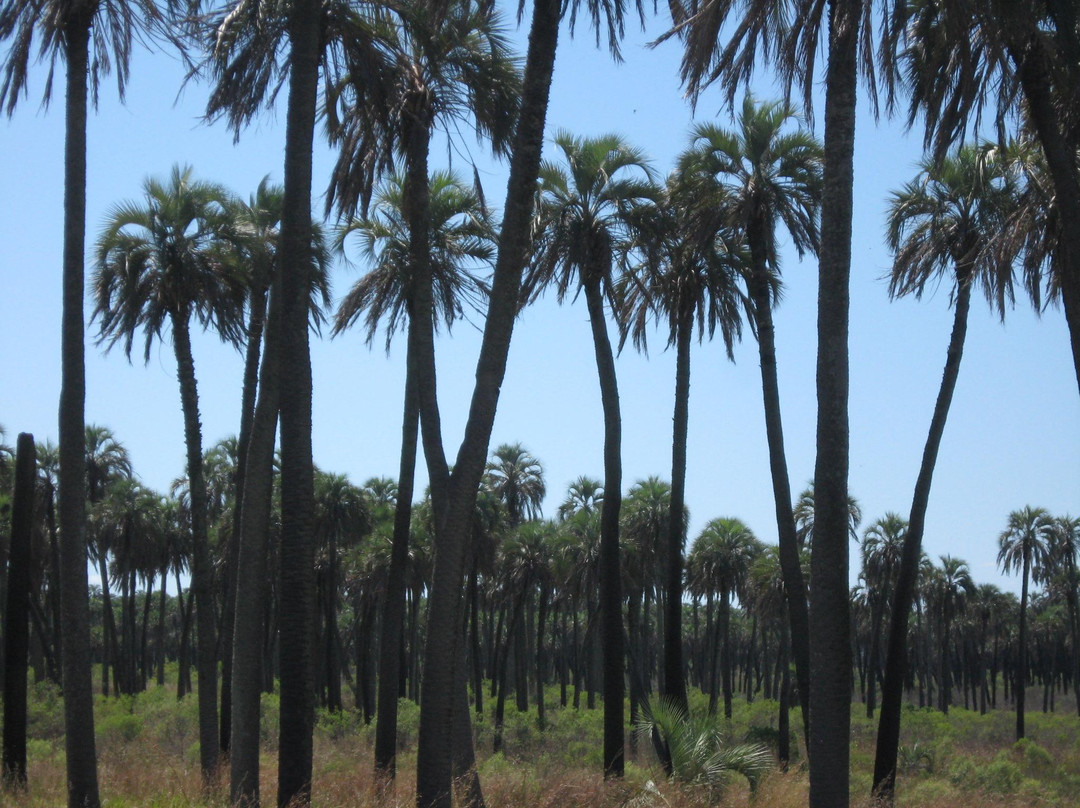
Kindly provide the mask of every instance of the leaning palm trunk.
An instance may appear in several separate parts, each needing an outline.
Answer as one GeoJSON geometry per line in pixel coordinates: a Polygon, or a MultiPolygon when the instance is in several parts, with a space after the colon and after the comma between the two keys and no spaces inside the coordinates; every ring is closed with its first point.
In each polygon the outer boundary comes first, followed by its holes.
{"type": "Polygon", "coordinates": [[[903,688],[907,672],[908,625],[922,550],[921,545],[933,474],[962,359],[971,294],[971,284],[961,279],[958,290],[952,331],[941,385],[936,402],[917,480],[895,588],[881,697],[881,704],[875,760],[873,792],[881,799],[891,803],[895,794],[895,780],[899,742],[903,688]]]}
{"type": "Polygon", "coordinates": [[[289,16],[290,65],[285,154],[283,213],[280,230],[279,258],[282,274],[283,305],[280,344],[282,381],[280,400],[282,471],[282,521],[280,613],[280,724],[278,803],[282,808],[290,803],[310,803],[314,720],[313,655],[311,632],[315,609],[314,550],[312,518],[314,503],[311,433],[312,382],[309,346],[309,294],[311,274],[311,196],[312,160],[321,38],[322,5],[314,0],[297,0],[289,16]]]}
{"type": "Polygon", "coordinates": [[[207,496],[202,464],[202,448],[196,380],[186,316],[174,314],[172,318],[174,352],[176,356],[184,422],[192,538],[192,561],[191,592],[195,600],[198,635],[198,689],[200,761],[204,785],[209,786],[214,779],[218,765],[219,739],[217,716],[217,673],[215,627],[207,519],[207,496]]]}
{"type": "Polygon", "coordinates": [[[774,324],[764,256],[760,239],[762,235],[760,223],[756,223],[749,231],[753,267],[750,286],[758,340],[765,420],[778,533],[779,556],[793,644],[798,690],[802,711],[804,739],[809,743],[809,621],[806,586],[801,567],[784,441],[778,382],[774,324]]]}
{"type": "Polygon", "coordinates": [[[256,397],[263,327],[266,313],[267,294],[264,287],[253,290],[250,305],[241,405],[241,418],[237,444],[237,466],[234,479],[235,500],[225,573],[225,601],[220,648],[222,660],[222,679],[220,701],[220,746],[223,753],[229,753],[231,743],[232,676],[236,592],[243,516],[243,506],[247,459],[256,407],[256,397]]]}
{"type": "Polygon", "coordinates": [[[673,424],[672,474],[669,524],[667,542],[666,601],[667,610],[664,625],[664,693],[680,710],[689,710],[684,675],[682,639],[683,539],[685,532],[684,502],[687,454],[688,412],[690,385],[690,353],[693,323],[693,308],[680,316],[676,336],[676,376],[673,424]]]}
{"type": "Polygon", "coordinates": [[[469,418],[448,488],[445,516],[435,534],[440,548],[436,554],[429,608],[428,642],[425,647],[424,674],[417,760],[417,800],[419,808],[451,808],[452,704],[455,668],[457,614],[461,606],[466,538],[487,453],[517,309],[521,276],[528,250],[536,180],[539,172],[540,156],[558,34],[560,4],[554,0],[535,1],[525,72],[521,111],[514,139],[503,225],[469,418]]]}
{"type": "Polygon", "coordinates": [[[405,398],[402,431],[402,443],[390,563],[387,577],[385,603],[380,633],[375,753],[375,768],[390,778],[396,776],[397,712],[402,634],[405,600],[405,576],[408,563],[408,549],[418,432],[418,407],[412,341],[413,324],[410,319],[406,366],[405,398]]]}
{"type": "Polygon", "coordinates": [[[810,652],[810,808],[846,808],[849,802],[851,670],[848,535],[848,337],[852,212],[853,157],[857,80],[857,35],[863,0],[829,0],[829,41],[825,107],[824,170],[818,300],[817,418],[815,480],[815,529],[811,563],[810,632],[814,639],[810,652]]]}
{"type": "Polygon", "coordinates": [[[263,639],[263,612],[268,593],[266,584],[273,483],[273,456],[278,416],[280,338],[281,270],[278,266],[274,277],[264,355],[260,374],[258,394],[247,452],[239,457],[244,469],[244,484],[241,490],[243,517],[239,532],[238,569],[234,620],[232,658],[232,694],[230,768],[230,800],[235,806],[257,806],[259,802],[259,758],[263,639]]]}
{"type": "Polygon", "coordinates": [[[624,772],[624,638],[622,616],[621,573],[619,554],[619,514],[621,503],[621,419],[614,359],[606,328],[598,272],[584,283],[600,383],[605,426],[604,453],[604,497],[601,515],[600,559],[600,606],[602,625],[604,719],[604,739],[603,764],[605,777],[622,777],[624,772]]]}

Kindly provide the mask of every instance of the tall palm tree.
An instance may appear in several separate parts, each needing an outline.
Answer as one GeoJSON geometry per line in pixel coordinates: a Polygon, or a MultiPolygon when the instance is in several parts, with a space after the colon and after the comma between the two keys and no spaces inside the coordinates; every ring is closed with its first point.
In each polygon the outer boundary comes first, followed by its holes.
{"type": "Polygon", "coordinates": [[[1044,509],[1030,506],[1010,513],[1007,528],[999,536],[998,564],[1006,574],[1020,571],[1022,577],[1018,640],[1018,658],[1014,691],[1016,705],[1016,740],[1025,737],[1025,686],[1028,673],[1027,654],[1027,614],[1029,581],[1033,575],[1039,576],[1047,563],[1050,545],[1053,538],[1053,520],[1044,509]]]}
{"type": "Polygon", "coordinates": [[[818,500],[818,540],[814,544],[811,563],[813,580],[809,606],[810,632],[819,639],[810,650],[810,806],[847,806],[849,799],[849,754],[851,653],[847,531],[848,425],[848,338],[854,141],[858,73],[866,75],[873,106],[877,109],[874,33],[876,7],[885,41],[879,51],[887,65],[894,50],[893,25],[905,0],[829,0],[794,0],[788,4],[765,0],[720,0],[708,3],[688,0],[673,5],[676,29],[686,40],[681,74],[694,99],[706,85],[719,80],[731,102],[737,89],[747,82],[763,52],[790,86],[800,84],[807,108],[815,85],[815,69],[822,41],[826,46],[823,172],[819,255],[817,396],[818,400],[815,477],[818,500]],[[730,20],[740,20],[732,36],[722,41],[718,35],[730,20]]]}
{"type": "MultiPolygon", "coordinates": [[[[445,705],[451,701],[454,683],[454,627],[459,619],[466,540],[484,467],[519,301],[521,277],[527,259],[532,227],[535,194],[560,21],[565,10],[575,19],[579,4],[534,0],[523,80],[520,112],[512,141],[508,183],[498,252],[471,402],[463,437],[453,467],[441,540],[443,544],[433,575],[430,606],[429,637],[435,641],[426,644],[424,670],[426,712],[422,704],[417,764],[417,799],[421,808],[450,806],[451,796],[451,726],[446,720],[445,705]]],[[[589,0],[585,6],[594,25],[607,25],[609,47],[616,56],[624,22],[624,2],[601,3],[589,0]]]]}
{"type": "Polygon", "coordinates": [[[564,521],[580,511],[592,512],[601,508],[603,499],[603,487],[599,481],[584,475],[581,475],[569,484],[566,497],[558,509],[559,518],[564,521]]]}
{"type": "MultiPolygon", "coordinates": [[[[416,312],[416,279],[411,262],[411,231],[405,208],[403,177],[393,173],[377,195],[369,215],[351,220],[339,233],[336,241],[341,250],[351,234],[359,236],[361,253],[372,268],[349,290],[339,307],[332,333],[337,334],[362,317],[369,346],[381,324],[385,322],[387,351],[393,334],[407,322],[406,386],[402,432],[402,443],[391,560],[387,584],[387,599],[381,628],[379,689],[376,734],[375,768],[394,776],[396,753],[397,676],[404,592],[404,572],[407,555],[418,432],[418,376],[421,369],[415,353],[417,340],[412,331],[422,328],[416,312]]],[[[472,270],[493,256],[494,231],[479,197],[450,172],[438,172],[432,177],[428,195],[428,264],[430,275],[429,312],[433,330],[441,319],[449,331],[454,321],[464,313],[464,303],[477,304],[485,287],[472,270]]]]}
{"type": "Polygon", "coordinates": [[[800,121],[794,108],[784,101],[759,104],[746,92],[734,132],[710,124],[699,125],[684,160],[693,198],[708,205],[701,215],[719,217],[745,244],[750,256],[744,275],[759,350],[765,418],[782,570],[785,577],[799,693],[803,709],[804,734],[809,732],[809,638],[806,587],[801,571],[783,436],[772,311],[779,299],[779,258],[777,250],[777,226],[784,226],[801,258],[807,250],[816,254],[819,244],[818,221],[821,201],[822,153],[820,143],[802,128],[789,129],[800,121]]]}
{"type": "Polygon", "coordinates": [[[213,327],[223,341],[238,344],[242,331],[243,284],[225,258],[234,237],[227,193],[221,186],[193,179],[191,168],[176,166],[166,184],[151,178],[144,183],[143,204],[129,202],[115,206],[97,243],[93,289],[96,318],[100,318],[100,342],[111,347],[122,340],[129,359],[136,330],[145,333],[144,359],[148,362],[152,344],[169,325],[177,364],[184,423],[192,537],[192,589],[196,602],[199,648],[199,708],[201,764],[205,781],[210,782],[218,765],[217,678],[215,623],[207,515],[207,495],[204,477],[197,387],[190,337],[191,319],[206,328],[213,327]]]}
{"type": "Polygon", "coordinates": [[[647,259],[639,271],[624,276],[624,341],[627,327],[637,348],[645,350],[650,315],[668,325],[668,346],[676,349],[675,400],[673,422],[671,499],[667,534],[664,639],[664,694],[683,710],[688,709],[682,658],[682,598],[685,486],[690,380],[690,350],[696,321],[699,342],[707,330],[711,339],[719,326],[729,359],[733,358],[733,342],[741,337],[740,301],[736,281],[740,260],[730,231],[723,220],[705,212],[695,162],[684,152],[675,173],[669,178],[663,204],[656,209],[655,229],[648,240],[647,259]]]}
{"type": "Polygon", "coordinates": [[[894,790],[900,726],[903,681],[906,675],[907,631],[934,469],[957,380],[964,347],[972,288],[980,287],[1001,317],[1013,296],[1013,265],[1016,249],[1003,238],[1017,206],[1016,190],[1005,157],[989,145],[966,146],[942,161],[924,160],[918,177],[891,196],[886,237],[895,257],[890,279],[890,296],[897,297],[912,294],[919,298],[930,283],[934,289],[944,273],[952,274],[955,311],[946,362],[915,487],[893,607],[875,765],[875,792],[890,796],[894,790]]]}
{"type": "Polygon", "coordinates": [[[968,131],[970,121],[979,121],[987,107],[991,108],[999,132],[1020,108],[1024,125],[1035,137],[1045,158],[1050,187],[1060,222],[1059,241],[1052,271],[1063,302],[1077,381],[1080,386],[1080,170],[1075,159],[1080,140],[1074,119],[1080,81],[1080,36],[1077,32],[1077,14],[1072,4],[1055,1],[1033,4],[1020,4],[991,0],[964,0],[960,2],[911,4],[906,28],[914,34],[900,64],[910,85],[911,117],[924,112],[926,140],[940,157],[968,131]]]}
{"type": "Polygon", "coordinates": [[[620,310],[614,298],[616,277],[638,240],[643,217],[659,198],[650,167],[643,154],[615,135],[581,139],[562,131],[554,138],[565,166],[546,161],[541,168],[536,230],[530,271],[523,285],[523,293],[533,298],[549,285],[554,287],[560,303],[570,293],[584,292],[591,326],[604,412],[604,499],[601,518],[601,614],[603,619],[605,728],[603,763],[605,775],[622,776],[623,769],[624,644],[622,627],[618,535],[621,498],[621,420],[615,365],[604,313],[605,298],[617,317],[620,310]]]}
{"type": "Polygon", "coordinates": [[[86,141],[88,86],[92,88],[92,101],[96,106],[99,77],[115,65],[119,94],[123,99],[133,42],[160,18],[156,3],[140,0],[129,5],[98,2],[73,4],[54,0],[4,0],[0,5],[0,41],[12,42],[2,64],[0,103],[10,117],[26,87],[35,35],[40,39],[39,54],[51,64],[44,97],[46,104],[51,98],[52,76],[58,62],[65,63],[65,124],[61,355],[61,382],[59,428],[61,470],[58,498],[61,533],[62,596],[64,620],[65,739],[69,805],[95,808],[99,803],[90,672],[89,606],[85,538],[85,485],[83,464],[85,416],[84,280],[86,213],[86,141]]]}

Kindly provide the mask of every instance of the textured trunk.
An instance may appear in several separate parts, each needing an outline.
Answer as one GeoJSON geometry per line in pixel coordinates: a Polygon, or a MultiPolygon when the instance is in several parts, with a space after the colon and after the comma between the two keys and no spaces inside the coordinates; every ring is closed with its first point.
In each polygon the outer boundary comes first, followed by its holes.
{"type": "Polygon", "coordinates": [[[815,529],[811,560],[810,635],[815,639],[810,650],[810,808],[847,808],[849,801],[851,670],[848,534],[848,337],[852,212],[853,154],[856,104],[857,36],[863,0],[829,0],[829,47],[826,80],[823,193],[818,297],[817,425],[815,479],[815,529]]]}
{"type": "Polygon", "coordinates": [[[27,784],[27,666],[29,646],[29,628],[31,541],[33,528],[36,455],[33,435],[20,433],[17,440],[14,486],[11,511],[7,586],[4,615],[4,652],[2,766],[2,782],[5,789],[24,790],[27,784]]]}
{"type": "Polygon", "coordinates": [[[902,708],[903,685],[907,672],[907,652],[908,624],[915,592],[926,514],[934,469],[957,380],[965,341],[971,291],[970,283],[961,283],[958,290],[954,320],[945,365],[917,480],[895,588],[881,697],[881,706],[875,760],[873,791],[878,797],[891,803],[895,794],[895,782],[902,708]]]}
{"type": "Polygon", "coordinates": [[[63,624],[63,671],[67,791],[69,808],[96,808],[99,804],[91,674],[88,583],[85,537],[86,462],[85,453],[84,267],[88,45],[91,19],[85,10],[65,24],[64,45],[66,68],[63,288],[61,351],[61,387],[59,407],[59,511],[61,554],[61,589],[63,624]]]}
{"type": "Polygon", "coordinates": [[[282,466],[282,515],[280,611],[280,729],[278,786],[278,806],[310,804],[314,723],[312,626],[314,619],[313,463],[311,438],[312,381],[309,345],[309,292],[312,272],[311,227],[312,152],[316,111],[323,6],[315,0],[296,0],[289,14],[290,58],[284,176],[284,194],[279,253],[282,275],[281,377],[280,412],[282,466]]]}
{"type": "Polygon", "coordinates": [[[163,564],[160,571],[162,583],[159,595],[159,609],[156,633],[156,662],[157,670],[156,679],[158,686],[164,686],[165,682],[164,668],[166,656],[165,647],[165,618],[167,606],[167,588],[166,584],[168,568],[166,564],[163,564]]]}
{"type": "Polygon", "coordinates": [[[545,698],[544,690],[546,662],[546,651],[544,645],[544,629],[548,611],[549,588],[546,583],[540,583],[536,636],[536,675],[535,680],[536,688],[537,717],[539,729],[543,731],[546,727],[545,698]]]}
{"type": "MultiPolygon", "coordinates": [[[[101,583],[102,601],[102,621],[103,625],[102,636],[101,691],[103,696],[109,696],[110,690],[110,666],[115,664],[115,658],[117,654],[117,642],[114,611],[112,607],[111,594],[111,587],[106,557],[107,551],[105,547],[99,546],[98,572],[101,583]]],[[[120,695],[117,691],[113,695],[120,695]]]]}
{"type": "Polygon", "coordinates": [[[558,33],[560,4],[551,0],[535,2],[526,64],[521,113],[514,139],[503,226],[470,412],[450,483],[446,514],[441,526],[440,550],[436,554],[429,608],[428,641],[425,650],[424,675],[417,759],[417,800],[419,808],[448,808],[452,805],[451,784],[452,707],[457,639],[453,630],[458,624],[466,538],[486,457],[517,308],[521,274],[527,256],[535,190],[558,33]]]}
{"type": "Polygon", "coordinates": [[[399,666],[402,653],[403,622],[405,603],[405,585],[418,433],[418,409],[412,341],[413,326],[410,322],[407,353],[401,452],[394,526],[379,649],[379,672],[376,719],[375,768],[392,778],[396,775],[397,711],[399,684],[399,666]]]}
{"type": "Polygon", "coordinates": [[[683,542],[685,531],[684,503],[687,451],[688,417],[690,386],[690,353],[693,323],[693,309],[689,309],[681,315],[676,334],[676,375],[673,423],[672,476],[667,544],[666,597],[667,614],[664,624],[664,694],[683,711],[688,711],[687,695],[684,674],[682,640],[683,542]]]}
{"type": "Polygon", "coordinates": [[[600,384],[605,426],[604,455],[604,497],[601,515],[600,559],[600,609],[602,624],[604,721],[603,771],[605,777],[622,777],[624,772],[624,644],[619,547],[619,516],[621,500],[621,418],[614,360],[605,322],[599,274],[584,283],[600,384]]]}
{"type": "Polygon", "coordinates": [[[1030,550],[1025,544],[1023,555],[1022,588],[1020,607],[1018,641],[1018,648],[1014,689],[1014,696],[1016,707],[1016,735],[1017,741],[1025,737],[1025,708],[1027,668],[1027,617],[1028,591],[1031,561],[1030,556],[1030,550]]]}
{"type": "Polygon", "coordinates": [[[174,351],[176,356],[184,422],[192,536],[192,563],[190,592],[195,601],[198,637],[198,697],[200,760],[204,786],[211,786],[215,778],[219,760],[219,739],[217,709],[217,675],[215,627],[212,580],[213,570],[210,557],[207,518],[207,495],[202,466],[202,448],[197,389],[186,314],[172,317],[174,351]]]}
{"type": "Polygon", "coordinates": [[[749,231],[753,275],[749,284],[757,330],[766,429],[778,535],[779,557],[784,586],[798,691],[802,710],[804,740],[809,744],[809,659],[810,651],[807,591],[800,561],[784,441],[778,381],[774,326],[765,255],[763,247],[764,229],[760,222],[754,222],[749,231]]]}
{"type": "Polygon", "coordinates": [[[220,703],[220,745],[223,753],[229,753],[231,743],[232,674],[237,577],[243,521],[243,506],[247,459],[255,413],[260,353],[267,300],[266,288],[253,288],[251,294],[242,393],[240,427],[237,442],[237,463],[234,479],[235,498],[225,577],[225,598],[220,649],[222,672],[220,703]]]}
{"type": "Polygon", "coordinates": [[[273,457],[278,415],[280,380],[280,346],[281,266],[275,269],[266,336],[266,347],[259,376],[258,393],[247,450],[239,459],[244,469],[242,521],[239,527],[238,568],[233,626],[230,753],[230,800],[235,806],[257,806],[260,800],[259,780],[260,705],[263,676],[264,612],[267,593],[269,530],[272,507],[273,457]]]}

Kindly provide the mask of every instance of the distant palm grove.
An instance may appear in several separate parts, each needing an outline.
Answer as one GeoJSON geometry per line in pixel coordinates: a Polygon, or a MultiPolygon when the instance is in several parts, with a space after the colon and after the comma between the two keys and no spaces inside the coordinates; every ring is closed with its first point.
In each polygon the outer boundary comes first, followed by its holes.
{"type": "Polygon", "coordinates": [[[698,126],[666,175],[622,134],[585,137],[561,129],[541,160],[553,66],[563,26],[589,22],[615,55],[630,10],[621,2],[536,0],[517,9],[530,28],[526,55],[512,53],[503,12],[480,0],[359,0],[161,4],[148,0],[0,0],[0,102],[10,116],[26,96],[39,56],[64,88],[63,319],[58,444],[5,434],[0,447],[0,606],[3,616],[3,788],[27,786],[27,679],[51,680],[63,689],[68,806],[99,807],[94,683],[108,699],[140,692],[175,668],[177,697],[198,699],[198,756],[207,796],[226,786],[230,805],[260,805],[260,694],[280,694],[276,804],[310,803],[315,711],[354,709],[376,725],[372,766],[387,784],[396,776],[402,698],[419,704],[415,799],[419,808],[485,805],[472,724],[481,716],[499,752],[507,710],[536,710],[538,733],[547,730],[545,686],[558,685],[559,708],[603,711],[602,776],[618,783],[634,728],[647,728],[665,774],[680,777],[692,690],[707,694],[709,716],[731,716],[735,699],[776,701],[776,731],[732,766],[754,782],[762,766],[806,760],[812,808],[849,806],[852,700],[878,721],[872,795],[894,801],[903,705],[1013,711],[1020,740],[1031,690],[1047,712],[1080,685],[1080,519],[1017,502],[999,537],[999,569],[1020,579],[1020,598],[974,580],[964,560],[921,550],[931,483],[960,369],[973,291],[1001,316],[1016,297],[1063,307],[1080,384],[1080,13],[1060,0],[678,0],[669,5],[688,95],[720,87],[731,115],[698,126]],[[848,318],[855,113],[858,95],[877,112],[910,103],[910,121],[925,124],[926,157],[914,178],[889,196],[890,295],[918,297],[940,284],[951,290],[954,322],[909,512],[864,515],[848,485],[848,318]],[[122,95],[134,46],[181,47],[194,80],[210,87],[206,118],[242,133],[279,95],[285,111],[284,185],[264,182],[246,198],[183,165],[147,177],[94,233],[86,228],[86,122],[104,73],[115,72],[122,95]],[[602,479],[573,480],[555,514],[541,512],[548,489],[541,457],[559,448],[490,443],[516,315],[546,293],[587,310],[602,408],[590,416],[603,435],[602,479]],[[687,535],[686,464],[692,341],[719,336],[729,354],[744,334],[757,341],[778,546],[765,546],[735,514],[712,514],[698,535],[687,535]],[[360,329],[369,345],[404,339],[406,372],[400,413],[385,413],[384,429],[402,430],[399,475],[356,482],[318,467],[312,453],[311,336],[360,329]],[[174,352],[187,461],[168,493],[143,486],[123,444],[123,426],[86,424],[86,349],[149,356],[159,342],[174,352]],[[796,494],[785,454],[774,318],[782,287],[778,245],[785,241],[818,265],[816,467],[808,488],[796,494]],[[671,463],[646,480],[623,480],[617,352],[628,345],[643,350],[656,331],[676,355],[671,463]],[[204,446],[191,330],[209,330],[246,356],[236,398],[236,437],[204,446]],[[436,380],[436,334],[464,317],[482,323],[483,337],[461,446],[444,444],[436,380]],[[477,183],[431,164],[433,138],[471,128],[510,169],[502,209],[490,207],[477,183]],[[757,99],[745,88],[756,69],[782,77],[791,99],[757,99]],[[359,269],[351,288],[335,302],[326,279],[335,255],[359,269]],[[802,122],[815,84],[824,84],[824,126],[820,140],[802,122]],[[320,132],[336,152],[330,176],[313,176],[312,148],[320,132]],[[849,537],[859,541],[858,586],[850,587],[849,537]],[[426,464],[427,491],[414,486],[418,458],[426,464]],[[325,185],[326,210],[313,213],[311,197],[325,185]],[[974,139],[981,121],[995,139],[974,139]]]}

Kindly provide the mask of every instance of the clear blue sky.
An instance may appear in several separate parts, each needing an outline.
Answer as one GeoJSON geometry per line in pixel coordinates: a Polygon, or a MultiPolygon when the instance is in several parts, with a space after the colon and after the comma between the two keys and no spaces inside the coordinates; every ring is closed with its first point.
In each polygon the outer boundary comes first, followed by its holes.
{"type": "MultiPolygon", "coordinates": [[[[1028,504],[1080,515],[1080,406],[1061,309],[1036,317],[1024,302],[1008,313],[1004,326],[976,299],[960,379],[943,443],[928,514],[925,548],[934,560],[945,552],[968,560],[976,580],[1018,588],[995,571],[996,541],[1010,511],[1028,504]]],[[[891,510],[906,517],[952,324],[947,287],[922,300],[889,303],[883,278],[891,263],[882,239],[885,195],[915,174],[922,139],[896,122],[875,123],[864,105],[858,122],[851,302],[851,492],[862,504],[866,523],[891,510]]],[[[58,95],[47,114],[38,107],[46,71],[39,67],[31,77],[31,94],[0,128],[0,417],[11,443],[19,430],[55,440],[59,376],[63,99],[58,95]]],[[[268,112],[234,144],[225,126],[200,123],[205,91],[196,85],[180,91],[183,69],[170,53],[137,53],[125,105],[117,104],[113,79],[103,81],[100,110],[89,119],[88,258],[111,203],[138,197],[144,176],[165,176],[174,163],[192,163],[200,177],[219,181],[245,197],[266,174],[281,181],[285,115],[268,112]]],[[[549,493],[544,514],[553,515],[570,481],[582,473],[602,479],[602,416],[584,301],[559,307],[547,299],[522,313],[516,328],[492,443],[520,441],[545,464],[549,493]]],[[[738,515],[765,541],[776,541],[756,347],[748,334],[731,365],[719,343],[694,346],[687,495],[692,539],[713,516],[738,515]]],[[[644,43],[661,33],[667,19],[659,18],[643,34],[631,27],[620,66],[581,28],[572,41],[564,25],[548,121],[549,135],[561,127],[586,136],[616,131],[649,154],[661,176],[671,169],[694,117],[677,84],[678,44],[648,50],[644,43]]],[[[370,476],[397,474],[403,377],[403,345],[368,351],[358,333],[313,342],[315,463],[361,483],[370,476]]],[[[171,345],[156,347],[148,365],[97,349],[89,325],[87,422],[109,425],[128,448],[143,482],[161,490],[183,471],[183,431],[171,345]]],[[[776,315],[780,384],[792,485],[796,493],[812,476],[814,463],[816,262],[784,257],[785,298],[776,315]]],[[[647,359],[627,348],[617,363],[623,410],[624,485],[651,474],[669,479],[674,360],[656,333],[647,359]]],[[[206,447],[238,429],[241,357],[210,335],[194,345],[206,447]]],[[[479,346],[479,316],[438,342],[440,397],[448,456],[457,453],[479,346]]],[[[468,157],[478,160],[489,204],[501,205],[506,173],[474,145],[452,157],[455,168],[469,173],[468,157]]],[[[732,123],[716,93],[705,94],[697,118],[732,123]]],[[[322,145],[314,159],[318,209],[331,160],[322,145]]],[[[341,265],[333,273],[338,298],[357,275],[341,265]]],[[[768,99],[776,95],[765,75],[755,94],[768,99]]],[[[432,154],[432,168],[447,165],[446,146],[432,154]]]]}

